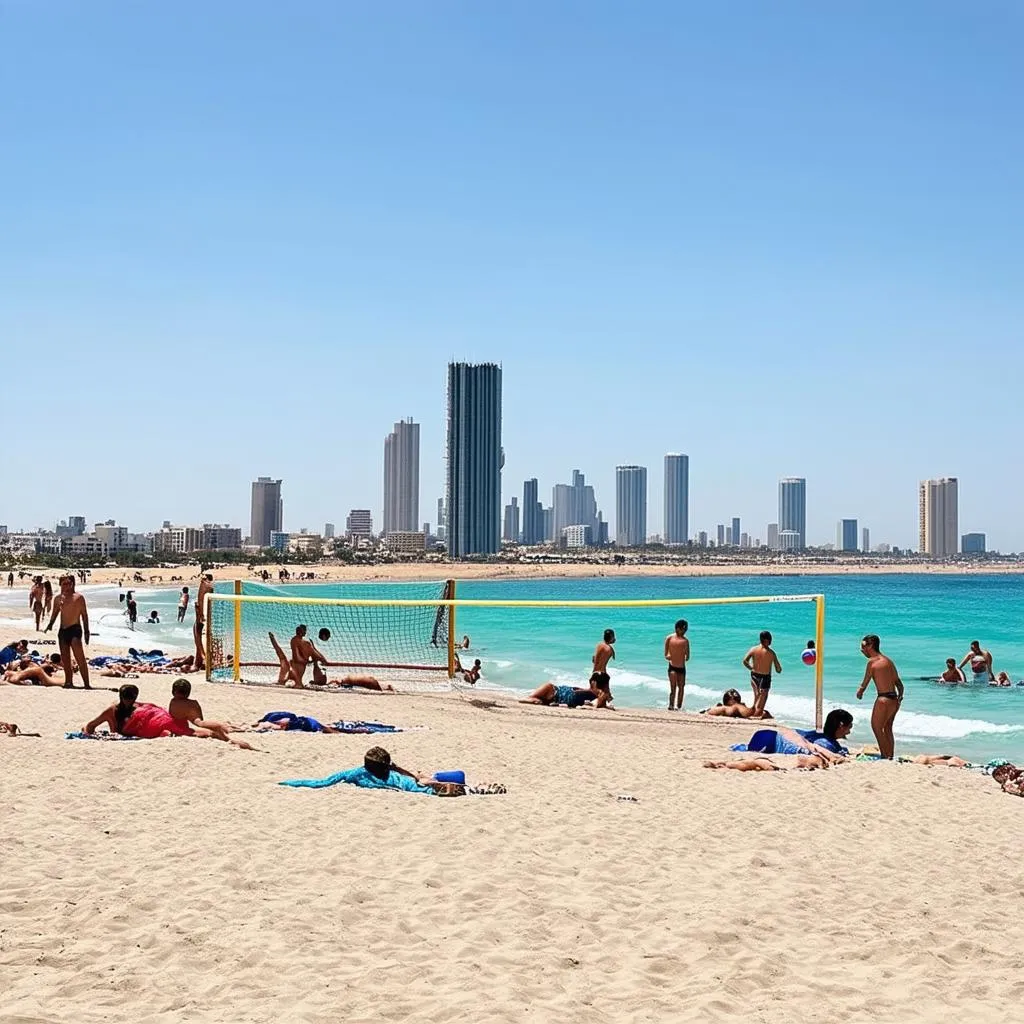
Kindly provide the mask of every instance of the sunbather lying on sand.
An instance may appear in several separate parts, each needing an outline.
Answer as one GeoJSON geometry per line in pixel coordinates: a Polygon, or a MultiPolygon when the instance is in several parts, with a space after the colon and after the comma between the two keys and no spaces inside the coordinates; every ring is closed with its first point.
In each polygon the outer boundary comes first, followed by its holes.
{"type": "Polygon", "coordinates": [[[609,705],[612,698],[610,690],[601,688],[595,680],[588,688],[560,685],[548,682],[535,689],[528,698],[521,699],[519,703],[552,706],[564,705],[570,708],[584,707],[593,701],[595,707],[617,710],[609,705]]]}
{"type": "Polygon", "coordinates": [[[54,654],[41,665],[29,663],[26,667],[9,670],[4,673],[3,681],[13,685],[64,687],[63,679],[55,678],[57,672],[61,667],[60,655],[54,654]]]}
{"type": "Polygon", "coordinates": [[[722,703],[699,712],[709,716],[716,717],[773,719],[769,712],[765,711],[758,714],[755,708],[744,704],[739,693],[735,688],[723,692],[722,703]]]}
{"type": "MultiPolygon", "coordinates": [[[[757,771],[785,771],[784,767],[776,764],[766,757],[754,757],[732,762],[719,762],[707,761],[702,764],[704,768],[720,770],[757,771]]],[[[827,767],[829,762],[823,761],[821,757],[816,755],[797,755],[796,767],[811,770],[827,767]]]]}
{"type": "Polygon", "coordinates": [[[323,685],[329,687],[350,689],[357,688],[382,692],[395,692],[393,687],[389,684],[382,684],[373,675],[347,675],[338,679],[327,680],[323,685]]]}

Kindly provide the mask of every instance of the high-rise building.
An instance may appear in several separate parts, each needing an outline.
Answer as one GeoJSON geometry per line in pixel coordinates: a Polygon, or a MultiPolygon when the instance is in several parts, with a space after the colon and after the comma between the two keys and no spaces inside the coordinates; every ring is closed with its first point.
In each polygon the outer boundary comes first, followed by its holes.
{"type": "Polygon", "coordinates": [[[700,531],[698,534],[698,546],[701,548],[707,548],[708,544],[708,535],[706,531],[700,531]]]}
{"type": "Polygon", "coordinates": [[[684,454],[669,453],[664,456],[664,532],[665,544],[676,545],[686,544],[689,539],[688,518],[688,456],[684,454]]]}
{"type": "Polygon", "coordinates": [[[573,525],[585,525],[591,527],[591,537],[597,534],[599,514],[593,487],[586,484],[584,475],[578,470],[573,470],[572,484],[556,484],[553,489],[552,506],[554,516],[553,529],[555,538],[560,539],[566,526],[573,525]]]}
{"type": "Polygon", "coordinates": [[[448,369],[447,480],[447,539],[449,555],[458,559],[467,555],[496,553],[499,549],[502,512],[501,495],[501,471],[503,460],[501,441],[502,411],[502,370],[498,364],[450,363],[448,369]]]}
{"type": "Polygon", "coordinates": [[[740,527],[741,521],[739,517],[733,517],[731,523],[730,542],[734,547],[740,547],[741,531],[740,527]]]}
{"type": "Polygon", "coordinates": [[[324,531],[323,533],[324,539],[333,539],[335,536],[335,524],[328,522],[324,523],[324,531]]]}
{"type": "Polygon", "coordinates": [[[792,538],[786,538],[791,547],[780,545],[785,551],[793,548],[804,549],[806,545],[806,478],[782,478],[779,482],[779,520],[780,542],[782,533],[797,533],[799,542],[792,546],[792,538]]]}
{"type": "Polygon", "coordinates": [[[726,542],[726,526],[723,524],[718,524],[716,530],[716,546],[720,548],[725,546],[726,542]]]}
{"type": "Polygon", "coordinates": [[[958,549],[958,482],[955,477],[921,481],[919,487],[919,549],[921,553],[940,558],[955,555],[958,549]]]}
{"type": "Polygon", "coordinates": [[[739,540],[739,548],[746,549],[751,547],[751,540],[749,536],[746,532],[741,532],[739,540]]]}
{"type": "Polygon", "coordinates": [[[526,545],[543,544],[545,539],[543,517],[543,505],[538,499],[538,482],[535,477],[524,481],[523,488],[522,517],[522,542],[526,545]]]}
{"type": "Polygon", "coordinates": [[[443,540],[445,536],[445,513],[444,498],[440,496],[437,500],[437,537],[443,540]]]}
{"type": "Polygon", "coordinates": [[[506,505],[504,511],[503,534],[502,539],[507,542],[516,543],[519,541],[520,529],[520,510],[518,504],[518,497],[512,496],[510,503],[506,505]]]}
{"type": "Polygon", "coordinates": [[[647,468],[640,466],[616,466],[616,545],[622,547],[639,546],[645,544],[647,539],[647,468]]]}
{"type": "Polygon", "coordinates": [[[858,524],[856,519],[843,519],[837,522],[836,539],[836,549],[843,552],[854,552],[858,550],[858,524]]]}
{"type": "Polygon", "coordinates": [[[369,509],[351,509],[346,519],[346,533],[348,537],[360,537],[369,538],[373,535],[372,515],[369,509]]]}
{"type": "Polygon", "coordinates": [[[779,527],[777,523],[770,523],[767,525],[766,538],[767,547],[771,550],[779,550],[779,527]]]}
{"type": "Polygon", "coordinates": [[[861,551],[865,553],[870,552],[870,533],[869,528],[863,527],[861,530],[861,551]]]}
{"type": "Polygon", "coordinates": [[[553,509],[550,507],[542,507],[541,517],[543,537],[544,543],[550,543],[554,541],[553,523],[554,519],[553,509]]]}
{"type": "Polygon", "coordinates": [[[420,427],[411,418],[394,423],[394,430],[385,439],[384,447],[383,528],[385,534],[396,532],[416,532],[419,525],[419,489],[420,427]]]}
{"type": "Polygon", "coordinates": [[[964,554],[984,554],[986,551],[986,535],[983,533],[968,533],[961,536],[961,552],[964,554]]]}
{"type": "Polygon", "coordinates": [[[261,548],[271,547],[271,533],[283,531],[283,502],[281,494],[281,480],[273,480],[269,477],[260,477],[252,483],[251,508],[250,542],[261,548]]]}
{"type": "Polygon", "coordinates": [[[68,527],[71,536],[80,536],[85,534],[86,530],[86,520],[84,516],[69,516],[68,521],[68,527]]]}

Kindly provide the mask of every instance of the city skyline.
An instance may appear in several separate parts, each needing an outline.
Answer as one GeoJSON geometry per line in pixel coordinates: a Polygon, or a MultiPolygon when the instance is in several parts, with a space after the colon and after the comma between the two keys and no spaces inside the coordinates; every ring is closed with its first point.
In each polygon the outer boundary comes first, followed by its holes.
{"type": "MultiPolygon", "coordinates": [[[[16,530],[51,524],[71,507],[142,530],[211,520],[249,525],[248,487],[258,473],[286,480],[285,528],[311,527],[367,505],[382,523],[380,441],[403,414],[421,423],[421,510],[444,492],[444,374],[448,358],[504,363],[504,503],[534,476],[544,496],[578,466],[612,524],[617,464],[648,465],[648,533],[664,534],[664,452],[690,455],[690,535],[737,513],[755,538],[776,518],[777,477],[794,472],[808,479],[807,543],[827,543],[844,516],[869,524],[875,541],[917,548],[916,484],[925,477],[960,478],[959,525],[1002,551],[1024,551],[1024,482],[1007,467],[1024,356],[1018,337],[1024,311],[1016,226],[1024,216],[1014,98],[1024,84],[1015,10],[941,10],[911,0],[898,18],[878,4],[855,12],[801,2],[734,15],[726,5],[652,5],[643,19],[596,7],[581,35],[576,14],[558,6],[411,8],[397,21],[378,10],[323,6],[316,25],[250,4],[243,41],[232,9],[212,4],[199,34],[170,7],[85,5],[53,17],[43,4],[15,4],[4,14],[10,79],[33,83],[10,112],[4,182],[11,202],[0,247],[0,334],[18,366],[36,352],[74,376],[70,409],[83,426],[70,447],[65,416],[34,416],[30,444],[9,444],[2,460],[6,480],[38,481],[42,452],[69,449],[53,482],[6,488],[0,518],[16,530]],[[985,373],[984,416],[927,416],[966,356],[985,373]],[[164,407],[153,395],[172,367],[194,367],[215,382],[164,407]],[[275,376],[313,371],[314,398],[269,415],[275,376]],[[146,487],[124,487],[125,457],[143,465],[146,487]],[[116,394],[116,425],[93,398],[116,394]],[[38,53],[60,53],[48,75],[38,75],[38,53]],[[899,398],[876,411],[880,380],[899,398]],[[691,364],[715,366],[709,381],[682,370],[691,364]],[[215,54],[201,40],[224,39],[215,54]]],[[[6,437],[23,436],[23,412],[12,402],[0,411],[6,437]]]]}

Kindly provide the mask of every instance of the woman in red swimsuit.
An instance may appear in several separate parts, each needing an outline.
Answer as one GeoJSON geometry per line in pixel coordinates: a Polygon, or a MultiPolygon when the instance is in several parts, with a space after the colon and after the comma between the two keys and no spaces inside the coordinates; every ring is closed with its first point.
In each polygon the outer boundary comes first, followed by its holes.
{"type": "Polygon", "coordinates": [[[98,726],[105,723],[110,731],[135,738],[152,739],[175,735],[195,735],[189,723],[175,720],[165,709],[153,704],[137,703],[139,688],[133,684],[124,684],[119,689],[119,701],[108,708],[84,727],[83,732],[92,735],[98,726]]]}

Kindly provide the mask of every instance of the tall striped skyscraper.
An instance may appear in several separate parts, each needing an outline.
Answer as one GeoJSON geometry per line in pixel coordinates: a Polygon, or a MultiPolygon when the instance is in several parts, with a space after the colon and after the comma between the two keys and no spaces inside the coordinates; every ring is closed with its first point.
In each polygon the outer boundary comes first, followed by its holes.
{"type": "Polygon", "coordinates": [[[778,525],[780,534],[785,533],[798,535],[791,538],[790,546],[802,549],[806,548],[806,478],[782,478],[779,482],[779,516],[778,525]]]}
{"type": "Polygon", "coordinates": [[[501,473],[503,458],[501,443],[502,409],[502,369],[497,363],[473,364],[459,362],[448,365],[447,459],[446,478],[446,539],[449,555],[455,559],[475,554],[491,554],[499,551],[502,524],[501,473]]]}
{"type": "Polygon", "coordinates": [[[639,466],[617,466],[616,471],[616,546],[638,546],[646,543],[647,527],[647,468],[639,466]]]}
{"type": "Polygon", "coordinates": [[[398,531],[416,531],[419,527],[419,480],[420,426],[409,419],[395,423],[393,432],[386,437],[384,447],[383,530],[385,534],[398,531]]]}
{"type": "Polygon", "coordinates": [[[688,455],[669,453],[664,457],[664,539],[666,544],[673,545],[685,544],[689,541],[688,520],[688,455]]]}
{"type": "Polygon", "coordinates": [[[958,529],[958,478],[941,478],[921,481],[919,487],[919,552],[935,557],[948,557],[958,553],[959,534],[958,529]]]}

